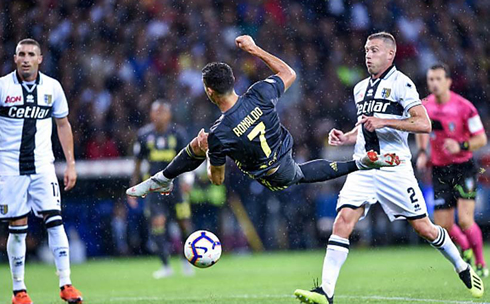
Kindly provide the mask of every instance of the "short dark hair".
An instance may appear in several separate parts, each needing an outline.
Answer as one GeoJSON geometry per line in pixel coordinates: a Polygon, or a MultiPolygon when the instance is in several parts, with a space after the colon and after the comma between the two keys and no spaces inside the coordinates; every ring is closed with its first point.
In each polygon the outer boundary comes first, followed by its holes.
{"type": "Polygon", "coordinates": [[[41,47],[39,43],[35,40],[31,38],[27,38],[19,41],[17,45],[34,45],[38,47],[40,51],[41,54],[41,47]]]}
{"type": "Polygon", "coordinates": [[[219,94],[223,95],[230,92],[233,89],[235,80],[232,69],[228,64],[221,62],[213,62],[207,64],[202,70],[202,76],[205,86],[211,88],[219,94]]]}
{"type": "Polygon", "coordinates": [[[384,32],[379,32],[372,34],[369,36],[368,36],[367,40],[378,39],[382,39],[383,41],[391,43],[394,47],[396,51],[396,41],[393,35],[387,32],[382,31],[384,32]]]}
{"type": "Polygon", "coordinates": [[[436,70],[440,69],[444,71],[445,73],[445,77],[447,78],[451,78],[451,75],[450,70],[447,64],[441,63],[436,63],[430,67],[430,70],[436,70]]]}

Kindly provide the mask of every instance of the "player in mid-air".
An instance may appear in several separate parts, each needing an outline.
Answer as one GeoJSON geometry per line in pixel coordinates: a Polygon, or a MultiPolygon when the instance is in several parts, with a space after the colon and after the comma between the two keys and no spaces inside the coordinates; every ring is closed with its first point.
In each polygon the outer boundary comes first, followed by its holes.
{"type": "Polygon", "coordinates": [[[434,225],[427,216],[425,201],[414,175],[410,160],[411,156],[407,140],[409,133],[427,133],[431,131],[430,121],[413,82],[393,65],[396,52],[396,40],[390,33],[382,32],[368,36],[365,46],[365,59],[368,72],[371,76],[358,83],[353,91],[357,109],[358,122],[353,130],[347,133],[334,129],[329,133],[329,144],[338,146],[355,143],[354,159],[358,159],[371,149],[381,154],[392,150],[400,157],[401,165],[393,168],[383,168],[373,171],[360,171],[349,174],[339,196],[337,207],[338,213],[328,243],[323,267],[322,284],[310,291],[298,289],[293,293],[304,303],[332,304],[336,282],[343,264],[347,258],[349,251],[349,238],[357,222],[366,216],[371,205],[379,202],[390,220],[406,219],[418,234],[444,255],[453,265],[460,278],[475,297],[482,297],[484,292],[483,282],[469,265],[461,258],[457,249],[444,228],[434,225]]]}
{"type": "Polygon", "coordinates": [[[48,234],[48,242],[54,256],[59,282],[61,298],[70,303],[82,303],[82,295],[71,283],[70,274],[69,243],[62,223],[60,190],[53,163],[54,159],[51,140],[53,116],[57,127],[58,135],[67,163],[64,179],[64,191],[74,188],[76,177],[72,130],[68,118],[68,104],[62,88],[58,81],[40,72],[39,67],[43,59],[39,43],[32,39],[24,39],[17,44],[14,58],[16,70],[0,79],[0,220],[9,221],[9,235],[7,243],[7,250],[13,283],[13,304],[28,304],[33,303],[27,293],[24,281],[26,246],[26,237],[28,229],[28,215],[32,210],[35,215],[43,218],[48,234]]]}
{"type": "Polygon", "coordinates": [[[432,134],[416,134],[418,149],[417,168],[424,171],[428,163],[428,153],[427,149],[430,142],[430,161],[432,165],[432,181],[434,189],[434,201],[435,205],[434,216],[434,222],[446,229],[453,241],[461,247],[463,257],[470,265],[474,253],[477,274],[482,277],[487,277],[489,272],[484,258],[482,232],[474,219],[477,176],[477,170],[473,157],[473,152],[487,144],[487,137],[478,112],[471,102],[450,90],[451,84],[451,78],[449,68],[444,64],[436,64],[427,71],[427,84],[431,94],[423,101],[432,122],[432,134]],[[455,224],[455,210],[456,206],[458,210],[458,224],[455,224]]]}
{"type": "Polygon", "coordinates": [[[127,190],[129,196],[145,196],[151,192],[168,193],[172,188],[172,179],[185,172],[194,170],[208,157],[208,175],[213,184],[222,184],[225,177],[225,164],[227,155],[234,160],[239,168],[252,178],[272,190],[282,190],[293,184],[326,181],[358,170],[399,165],[398,156],[388,153],[381,155],[371,151],[365,153],[357,160],[341,163],[320,159],[297,165],[292,156],[293,138],[285,127],[281,125],[276,109],[276,104],[284,92],[289,88],[296,78],[296,74],[286,63],[257,46],[250,36],[241,36],[236,38],[237,46],[249,53],[263,60],[275,74],[270,77],[251,86],[245,94],[238,96],[234,90],[234,76],[231,68],[226,63],[211,63],[205,66],[202,72],[203,82],[207,96],[221,110],[222,114],[212,127],[209,135],[202,130],[199,134],[166,168],[149,179],[127,190]]]}
{"type": "MultiPolygon", "coordinates": [[[[150,117],[151,123],[141,128],[138,132],[138,137],[134,144],[135,166],[132,178],[131,185],[141,181],[141,165],[144,160],[148,161],[149,166],[147,174],[154,175],[169,163],[186,144],[184,132],[179,126],[172,124],[171,104],[161,100],[156,100],[151,104],[150,117]]],[[[190,203],[184,200],[178,184],[169,196],[162,196],[155,193],[149,194],[145,212],[149,218],[150,234],[157,248],[158,255],[163,266],[152,274],[155,279],[159,279],[172,276],[174,272],[169,263],[170,247],[168,240],[167,226],[168,218],[175,219],[180,228],[183,243],[192,231],[190,203]]],[[[184,259],[181,267],[183,274],[188,276],[194,274],[193,267],[184,259]]],[[[128,197],[128,204],[134,208],[138,205],[137,198],[128,197]]]]}

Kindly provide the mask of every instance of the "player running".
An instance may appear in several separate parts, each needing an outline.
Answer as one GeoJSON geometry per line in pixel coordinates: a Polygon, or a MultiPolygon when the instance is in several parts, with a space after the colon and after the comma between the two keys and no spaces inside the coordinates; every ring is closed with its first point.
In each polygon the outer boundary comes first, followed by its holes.
{"type": "Polygon", "coordinates": [[[204,67],[202,74],[205,91],[211,102],[218,106],[222,114],[212,127],[209,135],[202,130],[199,134],[166,168],[149,179],[127,190],[127,195],[140,197],[152,192],[169,193],[172,188],[172,179],[185,172],[195,170],[208,156],[208,176],[213,183],[218,185],[224,182],[226,155],[234,160],[240,169],[252,178],[271,190],[282,190],[293,184],[320,182],[335,178],[358,170],[399,165],[398,156],[386,152],[381,156],[372,151],[365,153],[355,161],[343,162],[332,162],[321,159],[299,164],[294,161],[292,155],[293,139],[289,132],[280,122],[276,109],[276,104],[284,92],[289,88],[296,78],[296,74],[286,63],[257,46],[250,36],[241,36],[235,39],[238,47],[263,60],[275,74],[270,77],[251,86],[244,95],[238,96],[234,90],[234,77],[231,67],[224,63],[210,63],[204,67]]]}
{"type": "Polygon", "coordinates": [[[418,234],[444,255],[453,265],[465,285],[475,297],[482,297],[484,292],[483,282],[468,264],[460,256],[458,250],[449,238],[446,230],[433,224],[427,216],[425,201],[414,175],[410,160],[411,156],[407,141],[409,133],[427,133],[431,131],[430,121],[413,82],[393,65],[396,52],[396,41],[390,33],[381,32],[368,36],[365,48],[365,57],[367,69],[371,76],[363,80],[354,87],[354,97],[357,107],[358,122],[353,130],[347,133],[334,129],[329,133],[329,144],[338,146],[355,143],[354,159],[358,159],[364,155],[366,151],[373,150],[379,153],[395,151],[400,157],[401,165],[393,168],[383,168],[372,172],[360,171],[349,174],[339,196],[337,207],[338,214],[333,226],[333,232],[328,242],[323,268],[322,285],[312,290],[297,290],[293,293],[303,302],[308,303],[332,304],[336,282],[343,264],[347,258],[349,251],[349,238],[357,222],[366,216],[371,205],[379,202],[390,220],[406,219],[418,234]]]}
{"type": "MultiPolygon", "coordinates": [[[[151,123],[138,130],[138,138],[134,144],[135,164],[131,185],[141,181],[141,166],[143,159],[149,162],[148,174],[155,174],[168,164],[186,144],[185,134],[181,128],[171,123],[172,114],[170,104],[161,100],[157,100],[152,103],[150,114],[151,123]]],[[[150,194],[147,201],[145,213],[149,216],[150,226],[150,234],[157,247],[159,257],[163,266],[152,274],[155,279],[165,278],[173,275],[174,271],[169,263],[170,252],[167,229],[168,217],[175,219],[180,228],[183,243],[192,231],[190,202],[185,201],[178,185],[170,196],[164,197],[155,193],[150,194]]],[[[182,274],[189,276],[194,274],[194,270],[187,260],[182,259],[182,274]]],[[[128,204],[135,209],[139,203],[135,197],[128,197],[128,204]]]]}
{"type": "Polygon", "coordinates": [[[67,167],[64,176],[64,191],[74,188],[76,177],[72,130],[68,118],[68,104],[62,88],[58,81],[40,72],[39,67],[43,60],[39,43],[32,39],[24,39],[18,43],[14,57],[16,70],[0,79],[0,220],[9,221],[9,235],[7,243],[7,250],[13,282],[13,304],[28,304],[33,303],[27,293],[24,278],[26,247],[26,237],[28,229],[27,215],[33,210],[35,215],[43,218],[48,234],[49,246],[54,256],[59,282],[61,298],[70,303],[82,303],[82,294],[72,286],[70,275],[69,246],[67,236],[64,229],[61,214],[61,200],[59,187],[53,164],[54,159],[51,140],[52,130],[52,117],[55,118],[59,138],[67,163],[67,167]]]}
{"type": "Polygon", "coordinates": [[[487,144],[487,138],[483,125],[476,109],[468,100],[450,90],[451,80],[449,68],[443,64],[436,64],[427,71],[427,81],[429,90],[432,94],[428,96],[424,103],[432,123],[432,136],[425,134],[417,134],[416,138],[419,149],[417,161],[417,168],[424,171],[428,163],[427,147],[430,142],[430,161],[432,165],[432,179],[434,190],[434,200],[435,204],[434,219],[435,223],[446,229],[454,242],[460,246],[463,258],[471,264],[472,257],[474,252],[477,275],[487,277],[489,273],[483,254],[483,244],[482,233],[474,218],[477,177],[477,170],[472,153],[487,144]],[[458,210],[458,219],[459,227],[454,220],[456,206],[458,210]]]}

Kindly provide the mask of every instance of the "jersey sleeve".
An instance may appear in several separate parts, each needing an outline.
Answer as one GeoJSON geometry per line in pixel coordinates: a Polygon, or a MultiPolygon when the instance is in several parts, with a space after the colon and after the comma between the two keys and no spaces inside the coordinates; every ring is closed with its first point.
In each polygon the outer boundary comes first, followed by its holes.
{"type": "Polygon", "coordinates": [[[67,117],[69,113],[67,100],[64,92],[61,85],[57,80],[55,83],[53,106],[53,117],[58,118],[62,118],[67,117]]]}
{"type": "Polygon", "coordinates": [[[257,82],[250,87],[249,92],[255,94],[258,98],[261,101],[265,104],[271,104],[276,105],[279,99],[285,91],[285,86],[281,78],[277,75],[273,75],[263,80],[257,82]]]}
{"type": "Polygon", "coordinates": [[[138,136],[136,140],[133,145],[133,153],[136,158],[140,160],[148,159],[149,151],[144,141],[144,137],[142,135],[138,135],[138,136]]]}
{"type": "Polygon", "coordinates": [[[407,112],[413,107],[422,104],[418,93],[415,85],[412,80],[405,76],[406,77],[400,77],[397,81],[397,96],[399,104],[403,106],[404,110],[407,112]]]}
{"type": "Polygon", "coordinates": [[[208,138],[208,155],[210,162],[212,166],[221,166],[225,164],[226,162],[226,155],[224,150],[224,146],[214,132],[210,132],[208,138]]]}
{"type": "Polygon", "coordinates": [[[484,133],[485,130],[480,117],[477,110],[474,105],[470,102],[468,100],[468,106],[469,110],[468,117],[466,121],[467,127],[471,134],[472,135],[476,135],[482,133],[484,133]]]}

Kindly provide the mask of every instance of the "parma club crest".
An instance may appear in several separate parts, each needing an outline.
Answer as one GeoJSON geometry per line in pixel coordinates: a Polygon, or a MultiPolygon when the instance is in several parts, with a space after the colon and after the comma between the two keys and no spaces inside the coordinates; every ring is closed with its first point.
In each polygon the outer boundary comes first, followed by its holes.
{"type": "Polygon", "coordinates": [[[51,105],[52,103],[52,95],[46,94],[44,96],[44,100],[47,105],[51,105]]]}
{"type": "Polygon", "coordinates": [[[386,98],[385,99],[389,98],[389,97],[391,93],[391,88],[383,88],[382,92],[381,95],[382,93],[382,98],[386,98]]]}
{"type": "Polygon", "coordinates": [[[8,205],[0,205],[0,212],[2,215],[6,215],[8,212],[8,205]]]}

